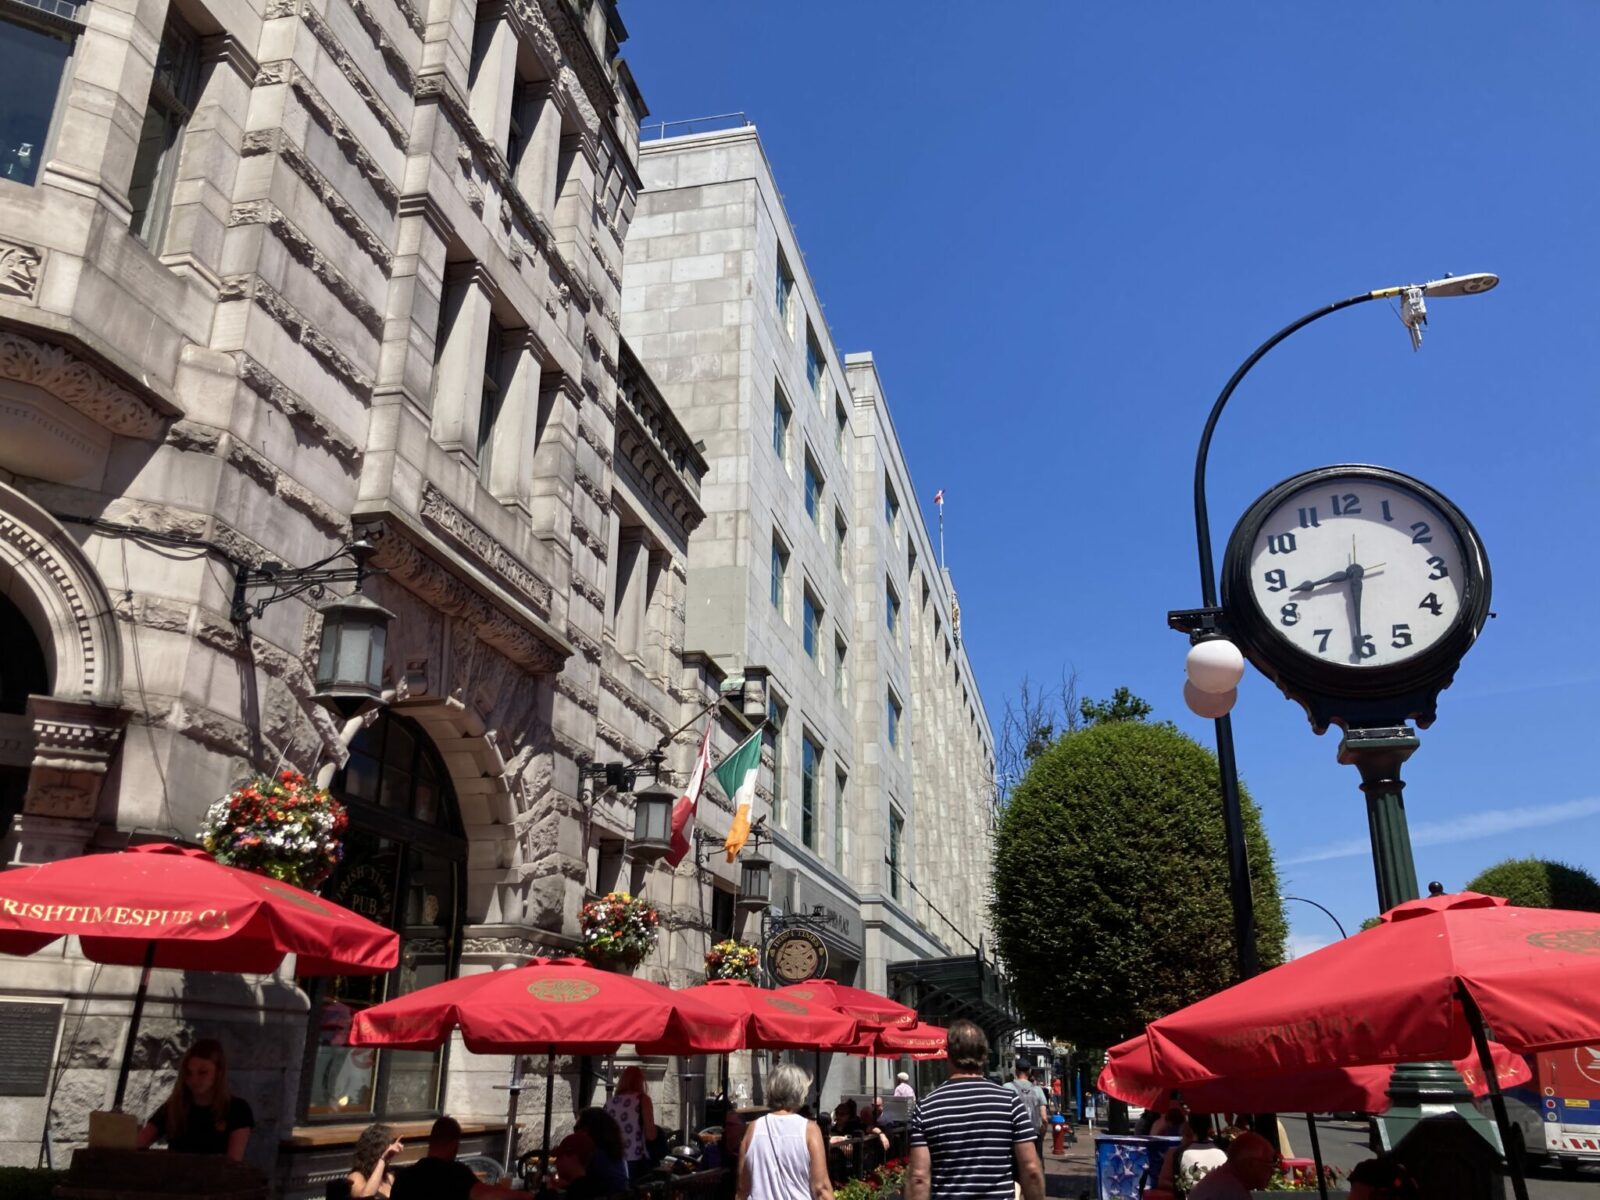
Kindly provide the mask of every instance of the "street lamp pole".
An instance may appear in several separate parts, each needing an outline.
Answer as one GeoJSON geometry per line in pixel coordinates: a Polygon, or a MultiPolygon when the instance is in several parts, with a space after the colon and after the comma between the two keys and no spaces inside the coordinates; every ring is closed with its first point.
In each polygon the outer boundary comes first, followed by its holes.
{"type": "MultiPolygon", "coordinates": [[[[1284,327],[1259,346],[1234,372],[1213,404],[1198,446],[1194,479],[1195,525],[1203,604],[1202,610],[1169,614],[1169,624],[1184,631],[1197,643],[1222,636],[1206,491],[1206,470],[1211,442],[1223,410],[1240,382],[1270,350],[1299,330],[1324,317],[1352,306],[1380,299],[1399,298],[1402,304],[1401,316],[1411,335],[1414,348],[1419,348],[1426,319],[1425,298],[1478,294],[1491,289],[1499,282],[1496,275],[1479,273],[1456,277],[1449,276],[1423,284],[1388,287],[1354,295],[1315,310],[1284,327]]],[[[1214,717],[1238,970],[1241,979],[1253,977],[1259,969],[1254,908],[1244,835],[1235,752],[1229,713],[1225,711],[1214,717]]],[[[1374,824],[1375,839],[1388,827],[1374,824]]],[[[1394,857],[1385,846],[1382,857],[1394,857]]],[[[1403,849],[1409,857],[1408,838],[1403,849]]]]}

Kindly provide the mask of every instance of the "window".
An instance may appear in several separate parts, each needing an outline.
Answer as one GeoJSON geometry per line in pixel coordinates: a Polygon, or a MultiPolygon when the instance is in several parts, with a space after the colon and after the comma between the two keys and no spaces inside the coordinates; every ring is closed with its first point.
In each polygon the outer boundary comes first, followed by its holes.
{"type": "Polygon", "coordinates": [[[900,600],[892,584],[886,580],[885,593],[885,606],[886,626],[890,635],[898,638],[900,619],[900,600]]]}
{"type": "Polygon", "coordinates": [[[847,777],[843,771],[836,772],[833,825],[833,855],[834,867],[842,874],[848,873],[847,860],[849,845],[849,830],[846,807],[847,777]]]}
{"type": "Polygon", "coordinates": [[[836,698],[842,702],[846,700],[848,695],[848,647],[844,640],[836,635],[834,651],[834,693],[836,698]]]}
{"type": "Polygon", "coordinates": [[[780,617],[785,617],[785,603],[786,581],[789,558],[789,552],[778,536],[774,534],[772,544],[771,573],[771,605],[780,617]]]}
{"type": "Polygon", "coordinates": [[[804,470],[804,494],[805,510],[810,521],[820,532],[823,528],[823,499],[824,483],[821,473],[807,451],[804,470]]]}
{"type": "Polygon", "coordinates": [[[0,111],[5,117],[0,129],[0,176],[24,185],[34,184],[43,157],[67,63],[73,52],[74,34],[61,31],[62,18],[76,25],[78,6],[69,0],[23,0],[22,4],[7,5],[0,17],[0,111]],[[36,8],[44,15],[35,15],[29,9],[36,8]]]}
{"type": "Polygon", "coordinates": [[[792,338],[794,330],[792,303],[792,295],[794,287],[793,274],[780,247],[776,256],[776,290],[775,301],[777,314],[792,338]]]}
{"type": "Polygon", "coordinates": [[[642,656],[647,649],[652,606],[667,557],[652,541],[645,527],[614,497],[611,541],[608,555],[611,567],[611,616],[613,639],[618,651],[629,656],[642,656]]]}
{"type": "Polygon", "coordinates": [[[848,461],[846,447],[849,428],[849,420],[847,412],[842,402],[836,401],[835,410],[836,432],[836,445],[840,456],[848,461]]]}
{"type": "Polygon", "coordinates": [[[891,807],[889,817],[887,860],[890,896],[897,901],[902,898],[902,848],[905,822],[903,816],[891,807]]]}
{"type": "Polygon", "coordinates": [[[788,437],[792,416],[792,410],[782,393],[781,389],[775,386],[772,441],[774,451],[780,462],[786,466],[788,459],[788,437]]]}
{"type": "Polygon", "coordinates": [[[820,651],[821,636],[822,607],[808,588],[803,588],[803,644],[807,656],[821,668],[823,662],[820,651]]]}
{"type": "Polygon", "coordinates": [[[331,788],[347,808],[350,820],[343,861],[321,894],[401,934],[400,967],[386,975],[299,980],[311,995],[310,1029],[303,1069],[303,1111],[310,1119],[349,1120],[355,1117],[421,1117],[438,1112],[445,1051],[363,1051],[344,1043],[352,1012],[454,977],[464,895],[466,843],[444,763],[422,729],[402,717],[384,714],[355,737],[348,761],[331,788]]]}
{"type": "Polygon", "coordinates": [[[835,509],[835,559],[836,565],[841,574],[847,574],[848,525],[842,511],[835,509]]]}
{"type": "Polygon", "coordinates": [[[899,532],[900,506],[895,490],[886,477],[885,482],[885,520],[892,537],[898,545],[899,532]]]}
{"type": "Polygon", "coordinates": [[[198,88],[198,38],[179,17],[169,12],[157,54],[156,66],[129,187],[129,198],[132,211],[130,229],[134,236],[158,254],[170,208],[171,194],[177,171],[182,134],[193,109],[198,88]]]}
{"type": "Polygon", "coordinates": [[[734,892],[720,888],[713,888],[711,910],[711,931],[713,936],[719,940],[733,938],[735,931],[736,897],[734,892]]]}
{"type": "Polygon", "coordinates": [[[491,451],[495,426],[498,421],[504,398],[501,382],[501,366],[504,359],[504,335],[501,326],[491,317],[489,321],[480,390],[479,415],[476,436],[475,454],[479,477],[486,482],[489,478],[491,451]]]}
{"type": "Polygon", "coordinates": [[[772,804],[775,824],[781,828],[786,827],[786,814],[783,802],[783,754],[784,724],[786,717],[786,707],[774,697],[769,697],[767,734],[771,751],[772,763],[772,804]]]}
{"type": "Polygon", "coordinates": [[[809,735],[802,735],[802,748],[801,841],[811,850],[816,851],[817,816],[819,776],[821,771],[822,749],[809,735]]]}
{"type": "Polygon", "coordinates": [[[902,713],[902,706],[891,689],[886,696],[886,720],[887,740],[890,747],[898,753],[900,746],[900,728],[902,713]]]}
{"type": "Polygon", "coordinates": [[[806,354],[806,376],[808,385],[814,396],[821,397],[825,371],[823,354],[818,340],[814,332],[808,327],[806,354]]]}

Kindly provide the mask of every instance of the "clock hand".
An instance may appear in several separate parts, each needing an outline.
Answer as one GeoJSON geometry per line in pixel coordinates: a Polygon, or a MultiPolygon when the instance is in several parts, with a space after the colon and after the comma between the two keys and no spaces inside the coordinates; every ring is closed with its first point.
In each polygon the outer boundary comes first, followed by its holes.
{"type": "Polygon", "coordinates": [[[1291,591],[1296,592],[1309,591],[1315,588],[1332,583],[1343,582],[1349,577],[1349,567],[1314,581],[1307,580],[1295,586],[1291,591]]]}
{"type": "Polygon", "coordinates": [[[1362,582],[1364,570],[1360,564],[1353,563],[1348,569],[1347,576],[1350,587],[1350,599],[1353,612],[1352,631],[1353,640],[1352,661],[1359,663],[1363,656],[1361,652],[1364,639],[1362,633],[1361,620],[1362,582]]]}

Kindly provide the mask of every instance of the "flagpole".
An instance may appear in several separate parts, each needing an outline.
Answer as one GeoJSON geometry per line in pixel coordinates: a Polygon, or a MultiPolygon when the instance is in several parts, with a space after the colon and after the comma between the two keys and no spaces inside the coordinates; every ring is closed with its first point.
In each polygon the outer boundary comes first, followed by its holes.
{"type": "Polygon", "coordinates": [[[943,509],[944,505],[942,489],[939,494],[937,505],[939,532],[939,561],[942,572],[945,564],[945,553],[943,509]]]}

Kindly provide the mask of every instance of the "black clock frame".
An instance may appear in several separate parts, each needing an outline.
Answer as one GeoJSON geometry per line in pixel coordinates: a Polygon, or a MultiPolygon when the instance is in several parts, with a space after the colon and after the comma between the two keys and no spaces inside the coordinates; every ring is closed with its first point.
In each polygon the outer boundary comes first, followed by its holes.
{"type": "Polygon", "coordinates": [[[1331,723],[1344,729],[1392,726],[1411,720],[1426,729],[1435,719],[1438,694],[1451,684],[1462,657],[1476,639],[1489,614],[1492,575],[1480,536],[1461,510],[1434,488],[1397,470],[1368,464],[1344,464],[1318,468],[1295,475],[1270,488],[1248,508],[1231,533],[1224,555],[1221,576],[1222,626],[1251,663],[1305,710],[1315,732],[1322,735],[1331,723]],[[1359,478],[1415,493],[1438,510],[1461,545],[1464,575],[1460,606],[1447,633],[1421,654],[1402,663],[1366,668],[1312,658],[1282,638],[1257,604],[1250,583],[1251,553],[1266,517],[1292,494],[1325,481],[1359,478]]]}

